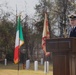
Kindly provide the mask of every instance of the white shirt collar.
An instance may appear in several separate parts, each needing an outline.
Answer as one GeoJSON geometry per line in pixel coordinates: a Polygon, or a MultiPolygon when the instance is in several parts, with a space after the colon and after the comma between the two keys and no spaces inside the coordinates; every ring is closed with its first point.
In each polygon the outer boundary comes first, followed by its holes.
{"type": "Polygon", "coordinates": [[[76,26],[72,26],[72,28],[75,28],[76,26]]]}

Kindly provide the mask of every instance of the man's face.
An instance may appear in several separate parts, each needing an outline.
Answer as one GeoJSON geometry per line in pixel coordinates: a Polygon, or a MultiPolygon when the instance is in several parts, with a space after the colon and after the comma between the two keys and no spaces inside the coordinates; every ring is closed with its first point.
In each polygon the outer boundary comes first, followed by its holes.
{"type": "Polygon", "coordinates": [[[76,26],[76,19],[70,19],[70,25],[72,26],[76,26]]]}

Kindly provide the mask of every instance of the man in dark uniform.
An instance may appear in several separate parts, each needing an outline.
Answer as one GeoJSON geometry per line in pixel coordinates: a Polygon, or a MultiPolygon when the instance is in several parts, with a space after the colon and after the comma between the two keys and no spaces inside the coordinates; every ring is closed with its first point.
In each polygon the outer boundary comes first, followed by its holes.
{"type": "Polygon", "coordinates": [[[70,37],[76,37],[76,14],[72,14],[69,16],[70,20],[71,29],[70,33],[70,37]]]}

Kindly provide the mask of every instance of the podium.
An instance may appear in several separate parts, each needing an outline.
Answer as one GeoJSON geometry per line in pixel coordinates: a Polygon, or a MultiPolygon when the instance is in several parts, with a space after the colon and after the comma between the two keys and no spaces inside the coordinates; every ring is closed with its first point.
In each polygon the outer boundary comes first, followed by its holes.
{"type": "Polygon", "coordinates": [[[46,49],[48,52],[52,52],[53,62],[53,75],[76,75],[76,38],[59,38],[55,39],[50,39],[46,40],[46,49]]]}

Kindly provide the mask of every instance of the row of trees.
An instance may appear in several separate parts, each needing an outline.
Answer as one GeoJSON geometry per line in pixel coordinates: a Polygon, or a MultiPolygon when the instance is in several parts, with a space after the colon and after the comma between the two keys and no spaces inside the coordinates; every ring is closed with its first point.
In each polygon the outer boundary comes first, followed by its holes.
{"type": "MultiPolygon", "coordinates": [[[[47,10],[48,15],[49,25],[49,27],[51,38],[60,37],[65,37],[69,34],[65,33],[68,31],[66,31],[68,27],[68,15],[70,12],[71,11],[75,10],[75,7],[76,5],[74,0],[73,1],[71,0],[72,1],[68,0],[52,0],[54,1],[48,0],[39,0],[39,2],[35,7],[36,12],[35,14],[35,18],[34,16],[32,20],[26,13],[24,20],[23,18],[22,22],[23,28],[24,38],[25,44],[23,46],[21,50],[25,49],[25,51],[26,59],[31,58],[31,59],[39,57],[38,53],[41,52],[41,42],[43,26],[44,18],[44,14],[47,10]],[[36,56],[35,57],[32,55],[36,54],[36,56]]],[[[1,10],[0,15],[0,52],[2,52],[2,51],[6,53],[4,54],[8,54],[9,58],[8,56],[8,59],[13,60],[13,54],[15,41],[16,25],[16,14],[15,16],[12,12],[11,14],[12,10],[9,12],[4,12],[6,11],[1,8],[5,5],[2,5],[1,3],[0,8],[0,12],[1,10]],[[9,17],[13,16],[12,17],[12,18],[9,17]]],[[[4,7],[8,8],[10,7],[6,7],[7,5],[4,7]]]]}
{"type": "Polygon", "coordinates": [[[40,22],[37,24],[39,25],[36,25],[37,28],[42,27],[41,28],[41,31],[43,26],[41,27],[41,24],[38,24],[41,23],[43,23],[44,15],[46,9],[47,9],[49,22],[51,30],[50,29],[51,35],[51,37],[55,37],[53,36],[58,37],[66,37],[67,35],[66,34],[66,30],[68,26],[68,15],[69,15],[71,11],[75,11],[76,5],[75,0],[60,0],[62,1],[58,0],[51,0],[53,1],[49,0],[39,0],[39,4],[38,5],[37,4],[35,8],[37,12],[36,13],[38,17],[40,22]]]}

